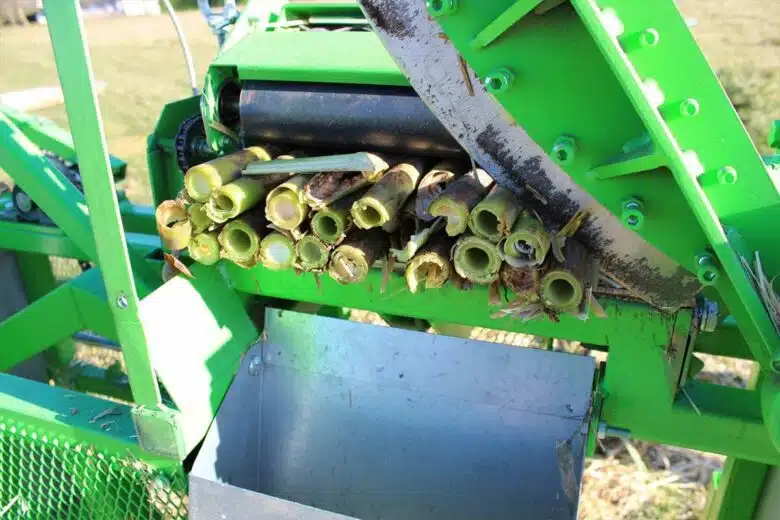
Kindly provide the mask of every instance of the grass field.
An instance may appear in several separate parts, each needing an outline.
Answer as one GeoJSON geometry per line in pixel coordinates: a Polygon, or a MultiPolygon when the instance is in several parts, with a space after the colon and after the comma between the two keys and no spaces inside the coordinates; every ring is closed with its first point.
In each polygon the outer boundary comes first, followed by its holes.
{"type": "MultiPolygon", "coordinates": [[[[137,19],[123,18],[91,18],[86,23],[96,78],[109,82],[101,98],[101,106],[111,152],[129,161],[130,171],[126,188],[131,200],[147,203],[150,199],[145,161],[145,141],[162,106],[168,101],[189,95],[184,64],[172,27],[166,17],[137,19]]],[[[713,470],[722,464],[722,458],[679,449],[642,443],[625,443],[614,441],[602,445],[602,456],[588,462],[582,500],[582,519],[605,520],[616,519],[673,520],[698,518],[704,505],[705,489],[713,470]]],[[[773,0],[679,0],[679,4],[685,16],[696,21],[693,31],[708,58],[719,74],[760,150],[768,152],[765,141],[770,121],[780,115],[780,37],[776,32],[780,24],[780,11],[773,0]]],[[[34,26],[23,28],[0,27],[0,91],[56,84],[57,78],[45,27],[34,26]]],[[[201,77],[216,50],[215,40],[196,12],[182,14],[182,21],[193,51],[198,72],[201,77]]],[[[745,384],[744,366],[710,360],[707,366],[708,376],[745,384]]],[[[67,123],[63,107],[41,111],[63,125],[67,123]]]]}

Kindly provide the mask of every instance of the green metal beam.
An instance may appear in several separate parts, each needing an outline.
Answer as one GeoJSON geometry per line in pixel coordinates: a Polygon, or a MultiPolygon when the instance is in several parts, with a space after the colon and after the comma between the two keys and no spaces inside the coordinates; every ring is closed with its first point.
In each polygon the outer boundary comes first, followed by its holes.
{"type": "Polygon", "coordinates": [[[77,245],[92,260],[98,259],[93,237],[90,228],[89,211],[82,195],[72,184],[9,119],[0,112],[0,141],[3,145],[0,149],[0,165],[13,179],[41,208],[77,245]]]}
{"type": "Polygon", "coordinates": [[[104,273],[106,288],[117,326],[117,335],[122,348],[135,401],[140,405],[155,408],[161,404],[160,392],[151,365],[144,329],[138,315],[139,299],[127,249],[110,167],[100,111],[98,106],[88,48],[85,39],[79,4],[77,0],[46,0],[44,4],[59,77],[63,93],[86,196],[90,206],[98,260],[104,273]]]}
{"type": "MultiPolygon", "coordinates": [[[[0,113],[4,113],[32,142],[42,150],[50,152],[67,161],[76,162],[75,146],[69,133],[44,117],[24,113],[4,106],[0,106],[0,113]]],[[[127,166],[126,162],[114,156],[109,157],[112,171],[117,181],[124,178],[127,166]]]]}
{"type": "Polygon", "coordinates": [[[716,486],[714,493],[710,495],[708,504],[701,520],[715,520],[752,519],[755,511],[767,476],[768,465],[730,457],[726,462],[716,486]]]}
{"type": "Polygon", "coordinates": [[[79,259],[88,259],[87,255],[59,228],[34,224],[10,221],[0,219],[0,249],[79,259]]]}
{"type": "Polygon", "coordinates": [[[37,299],[24,308],[0,323],[0,371],[6,371],[17,364],[39,353],[60,341],[85,328],[80,315],[74,304],[73,287],[78,283],[77,279],[60,286],[44,296],[37,299]]]}

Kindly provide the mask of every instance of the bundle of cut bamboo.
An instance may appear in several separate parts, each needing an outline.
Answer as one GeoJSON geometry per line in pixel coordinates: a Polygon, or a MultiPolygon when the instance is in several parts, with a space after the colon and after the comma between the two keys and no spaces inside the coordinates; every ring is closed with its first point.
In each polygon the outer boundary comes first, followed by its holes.
{"type": "Polygon", "coordinates": [[[165,246],[175,251],[188,248],[190,259],[210,266],[222,258],[248,269],[260,264],[269,269],[295,269],[308,272],[325,273],[341,284],[361,283],[373,268],[402,271],[410,292],[442,287],[449,280],[458,281],[458,286],[473,284],[490,285],[494,296],[501,285],[514,295],[510,304],[494,315],[528,319],[544,313],[554,318],[561,312],[587,316],[593,300],[592,291],[598,278],[598,263],[572,236],[583,217],[554,234],[535,212],[510,191],[494,183],[484,170],[452,162],[433,163],[419,158],[395,158],[366,152],[312,157],[298,151],[283,155],[273,146],[249,148],[191,168],[185,175],[185,190],[176,201],[166,201],[157,208],[158,227],[165,246]]]}

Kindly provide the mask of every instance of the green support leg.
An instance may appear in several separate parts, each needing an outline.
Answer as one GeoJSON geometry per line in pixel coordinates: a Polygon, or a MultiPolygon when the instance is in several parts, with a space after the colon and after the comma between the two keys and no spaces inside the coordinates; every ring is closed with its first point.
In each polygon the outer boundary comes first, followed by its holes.
{"type": "Polygon", "coordinates": [[[703,516],[703,520],[731,520],[742,519],[749,520],[754,518],[754,514],[764,485],[769,467],[764,464],[731,457],[727,460],[721,476],[710,497],[706,512],[703,516]]]}

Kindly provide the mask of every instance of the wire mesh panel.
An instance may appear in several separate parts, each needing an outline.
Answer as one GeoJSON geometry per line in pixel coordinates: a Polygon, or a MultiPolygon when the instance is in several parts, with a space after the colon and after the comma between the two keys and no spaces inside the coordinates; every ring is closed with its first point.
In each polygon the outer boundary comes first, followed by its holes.
{"type": "Polygon", "coordinates": [[[188,501],[185,477],[182,470],[160,470],[139,459],[128,450],[124,453],[109,453],[68,436],[58,435],[44,429],[24,424],[0,415],[0,519],[98,519],[102,520],[179,519],[187,518],[188,501]]]}

